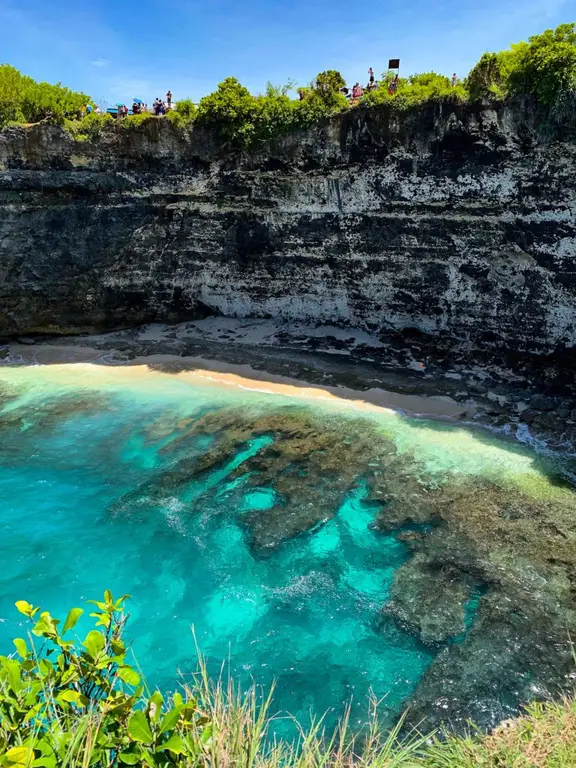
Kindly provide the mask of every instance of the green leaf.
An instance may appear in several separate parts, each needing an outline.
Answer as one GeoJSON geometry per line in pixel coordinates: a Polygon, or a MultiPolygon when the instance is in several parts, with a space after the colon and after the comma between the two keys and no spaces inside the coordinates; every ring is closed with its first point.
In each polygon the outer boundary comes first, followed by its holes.
{"type": "Polygon", "coordinates": [[[107,605],[112,605],[113,603],[113,597],[111,591],[107,589],[104,593],[104,599],[107,605]]]}
{"type": "Polygon", "coordinates": [[[38,671],[40,676],[43,677],[51,675],[54,671],[53,665],[46,659],[41,659],[38,664],[38,671]]]}
{"type": "Polygon", "coordinates": [[[84,613],[84,610],[80,608],[72,608],[69,612],[65,622],[62,631],[62,635],[68,630],[73,628],[76,624],[81,615],[84,613]]]}
{"type": "Polygon", "coordinates": [[[111,646],[113,651],[116,655],[120,655],[126,653],[126,648],[124,642],[120,638],[116,638],[111,640],[111,646]]]}
{"type": "Polygon", "coordinates": [[[42,704],[36,704],[35,706],[31,706],[24,718],[23,722],[26,723],[33,720],[40,712],[42,709],[42,704]]]}
{"type": "Polygon", "coordinates": [[[6,764],[12,768],[27,768],[32,759],[34,754],[32,749],[29,747],[19,746],[17,747],[13,747],[6,752],[4,757],[6,758],[7,762],[6,764]]]}
{"type": "Polygon", "coordinates": [[[9,683],[14,693],[18,694],[22,688],[21,673],[20,663],[15,660],[9,660],[12,662],[7,665],[7,670],[9,683]]]}
{"type": "Polygon", "coordinates": [[[159,733],[162,734],[169,730],[173,729],[178,722],[183,705],[174,708],[167,713],[164,717],[161,723],[159,733]]]}
{"type": "Polygon", "coordinates": [[[134,765],[138,764],[140,760],[140,755],[137,753],[123,752],[119,754],[119,758],[121,762],[127,765],[134,765]]]}
{"type": "Polygon", "coordinates": [[[43,756],[51,756],[54,754],[54,750],[51,744],[47,740],[43,739],[35,739],[33,743],[33,747],[35,751],[39,751],[43,756]]]}
{"type": "Polygon", "coordinates": [[[162,708],[164,701],[162,694],[158,691],[154,691],[149,700],[149,713],[150,719],[154,722],[158,722],[161,716],[162,712],[162,708]]]}
{"type": "Polygon", "coordinates": [[[61,678],[61,684],[69,684],[78,680],[80,676],[78,670],[74,668],[70,667],[63,672],[61,678]]]}
{"type": "Polygon", "coordinates": [[[146,717],[142,711],[138,710],[132,714],[128,723],[128,733],[134,740],[142,743],[149,744],[153,739],[153,735],[146,717]]]}
{"type": "Polygon", "coordinates": [[[135,670],[134,670],[129,666],[124,666],[119,668],[117,673],[119,678],[125,683],[130,686],[135,687],[139,685],[140,681],[140,677],[135,670]]]}
{"type": "Polygon", "coordinates": [[[39,758],[38,758],[31,764],[32,768],[56,768],[57,763],[56,762],[56,758],[53,756],[44,756],[39,758]]]}
{"type": "Polygon", "coordinates": [[[123,610],[122,603],[128,599],[130,599],[131,595],[129,594],[125,594],[117,600],[114,604],[114,610],[119,611],[123,610]]]}
{"type": "Polygon", "coordinates": [[[158,747],[157,751],[169,750],[177,754],[181,754],[185,753],[185,749],[184,744],[180,736],[174,733],[168,740],[159,747],[158,747]]]}
{"type": "Polygon", "coordinates": [[[17,651],[22,658],[26,658],[28,651],[26,643],[22,638],[17,638],[12,641],[15,646],[17,651]]]}
{"type": "MultiPolygon", "coordinates": [[[[182,716],[185,721],[189,722],[195,717],[196,713],[196,703],[193,701],[185,704],[182,708],[182,716]]],[[[209,722],[209,718],[202,717],[197,720],[197,725],[203,725],[209,722]]]]}
{"type": "Polygon", "coordinates": [[[212,738],[213,732],[213,728],[212,724],[208,724],[202,731],[200,737],[200,741],[204,746],[208,746],[212,738]]]}
{"type": "Polygon", "coordinates": [[[100,652],[105,648],[105,638],[103,634],[95,630],[91,630],[87,635],[83,643],[88,653],[92,658],[96,658],[100,652]]]}
{"type": "Polygon", "coordinates": [[[163,703],[164,703],[164,699],[160,691],[157,690],[153,692],[153,693],[150,697],[150,701],[154,703],[158,708],[162,707],[163,703]]]}
{"type": "Polygon", "coordinates": [[[15,605],[18,611],[24,615],[31,618],[33,615],[33,606],[25,600],[20,600],[15,603],[15,605]]]}
{"type": "Polygon", "coordinates": [[[103,626],[107,628],[110,626],[111,620],[110,615],[105,612],[101,613],[94,612],[89,614],[90,616],[98,619],[96,626],[103,626]]]}
{"type": "Polygon", "coordinates": [[[43,636],[52,639],[56,639],[58,635],[57,625],[60,621],[55,619],[47,612],[43,612],[31,632],[37,636],[43,636]]]}
{"type": "Polygon", "coordinates": [[[105,611],[107,608],[107,604],[99,601],[92,600],[88,600],[87,603],[90,604],[96,605],[100,610],[105,611]]]}
{"type": "Polygon", "coordinates": [[[74,704],[81,707],[85,707],[89,703],[89,699],[85,696],[78,692],[71,689],[69,689],[60,693],[56,698],[60,703],[65,702],[74,704]]]}

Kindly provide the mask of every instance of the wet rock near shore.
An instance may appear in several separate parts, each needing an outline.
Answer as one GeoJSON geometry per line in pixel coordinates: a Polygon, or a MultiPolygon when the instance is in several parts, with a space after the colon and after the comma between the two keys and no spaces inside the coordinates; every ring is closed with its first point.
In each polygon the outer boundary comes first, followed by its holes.
{"type": "MultiPolygon", "coordinates": [[[[348,432],[337,417],[320,419],[303,407],[290,407],[251,417],[233,408],[224,408],[179,424],[179,433],[160,450],[163,455],[177,454],[179,449],[189,447],[189,453],[145,486],[131,492],[117,502],[111,512],[115,514],[139,509],[138,500],[144,498],[150,503],[157,503],[168,494],[178,494],[193,482],[208,476],[215,470],[230,466],[225,478],[229,484],[239,483],[236,493],[239,505],[243,495],[251,488],[272,488],[279,502],[270,508],[246,513],[242,519],[254,552],[261,556],[333,516],[346,494],[371,464],[378,464],[385,452],[392,452],[392,446],[372,429],[366,420],[350,420],[348,432]],[[270,438],[252,455],[247,456],[237,468],[233,467],[234,458],[260,437],[270,438]],[[211,437],[210,446],[201,451],[194,450],[198,437],[211,437]]],[[[160,437],[175,425],[171,422],[165,429],[157,423],[147,435],[148,439],[160,437]]],[[[199,496],[190,501],[189,508],[191,515],[198,505],[209,506],[209,498],[199,496]]]]}
{"type": "MultiPolygon", "coordinates": [[[[427,643],[445,646],[424,676],[412,698],[408,724],[463,729],[468,719],[483,727],[491,727],[501,719],[517,711],[518,702],[557,694],[567,682],[574,665],[567,636],[576,630],[576,501],[569,487],[562,499],[538,499],[494,483],[462,480],[426,494],[426,500],[421,502],[419,517],[431,521],[432,528],[408,542],[415,555],[397,572],[389,603],[382,609],[427,643]]],[[[382,511],[379,525],[385,529],[402,524],[392,505],[382,511]]]]}
{"type": "Polygon", "coordinates": [[[399,631],[415,636],[437,655],[410,698],[407,727],[464,729],[470,717],[483,728],[517,712],[520,703],[563,690],[573,665],[567,633],[576,634],[576,496],[565,480],[543,461],[542,470],[555,489],[553,495],[540,493],[538,486],[519,487],[498,477],[430,474],[408,453],[400,454],[391,442],[364,419],[320,418],[304,407],[274,408],[260,414],[228,406],[178,422],[160,419],[146,430],[146,441],[162,441],[161,454],[177,460],[150,482],[122,498],[110,513],[137,515],[175,495],[184,499],[186,513],[193,519],[201,505],[204,515],[218,515],[223,498],[234,508],[241,510],[248,493],[261,492],[270,503],[242,513],[242,526],[256,558],[269,557],[297,536],[309,535],[332,518],[360,481],[366,483],[366,502],[376,514],[370,529],[393,534],[406,545],[407,559],[395,572],[389,596],[382,595],[380,627],[389,634],[391,621],[399,631]],[[186,488],[209,477],[227,467],[218,485],[186,502],[186,488]],[[243,453],[245,459],[235,467],[233,459],[243,453]]]}
{"type": "MultiPolygon", "coordinates": [[[[344,387],[361,392],[375,387],[405,395],[416,395],[424,398],[445,397],[462,406],[461,420],[487,425],[525,440],[534,438],[563,453],[576,452],[576,361],[572,364],[569,357],[558,358],[495,354],[467,347],[459,351],[439,339],[387,332],[385,342],[358,330],[350,331],[313,324],[277,322],[270,320],[240,320],[212,317],[203,320],[173,325],[155,325],[95,336],[37,339],[36,347],[8,344],[9,359],[33,362],[44,345],[73,350],[75,346],[88,346],[102,351],[98,364],[130,364],[136,357],[143,361],[150,356],[172,356],[172,360],[147,363],[158,370],[176,373],[193,365],[191,358],[198,358],[196,365],[204,368],[212,360],[238,365],[249,364],[254,371],[286,376],[322,386],[344,387]],[[330,338],[342,341],[345,348],[337,350],[330,338]],[[540,402],[547,409],[537,410],[540,402]]],[[[427,413],[424,399],[418,412],[427,413]]]]}

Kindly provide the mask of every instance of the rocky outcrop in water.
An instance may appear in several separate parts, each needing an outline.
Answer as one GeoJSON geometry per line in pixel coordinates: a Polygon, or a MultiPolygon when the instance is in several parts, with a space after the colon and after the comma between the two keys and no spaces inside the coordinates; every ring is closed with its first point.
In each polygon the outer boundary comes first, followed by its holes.
{"type": "Polygon", "coordinates": [[[572,356],[576,338],[576,229],[574,220],[576,143],[567,128],[552,142],[543,140],[533,111],[525,104],[502,104],[492,107],[435,105],[398,117],[385,110],[354,111],[302,133],[287,136],[251,155],[223,155],[210,136],[201,132],[181,133],[165,120],[153,120],[134,128],[119,126],[95,141],[77,141],[56,125],[10,128],[0,134],[0,335],[74,333],[130,326],[149,321],[179,321],[216,313],[349,325],[381,334],[417,334],[448,347],[469,346],[539,355],[572,356]]]}
{"type": "MultiPolygon", "coordinates": [[[[262,415],[229,407],[177,424],[164,417],[145,432],[151,442],[177,431],[179,436],[162,447],[163,454],[177,456],[182,446],[193,446],[199,436],[211,436],[210,447],[200,453],[190,452],[144,486],[127,493],[111,509],[111,514],[133,518],[150,513],[173,495],[181,497],[183,489],[220,469],[227,473],[225,492],[234,509],[240,509],[247,489],[272,489],[276,499],[268,508],[242,513],[242,523],[255,558],[271,557],[295,537],[313,536],[337,514],[347,496],[365,483],[369,495],[361,502],[376,514],[370,528],[380,534],[393,534],[407,546],[410,556],[395,573],[389,600],[382,595],[381,619],[376,628],[384,636],[391,624],[417,638],[435,656],[409,701],[408,724],[414,726],[464,728],[469,720],[482,727],[491,727],[517,712],[520,703],[560,693],[568,685],[573,666],[569,637],[576,631],[576,496],[545,460],[540,463],[543,476],[552,479],[556,490],[553,496],[533,485],[526,491],[501,479],[428,473],[409,452],[401,452],[367,420],[316,416],[304,408],[271,409],[262,415]],[[249,442],[266,435],[270,441],[247,456],[249,442]],[[231,465],[238,453],[246,455],[241,464],[231,465]]],[[[207,485],[206,492],[185,502],[188,515],[218,515],[223,500],[207,485]]],[[[331,551],[321,556],[321,572],[331,573],[331,551]]],[[[524,451],[509,443],[509,451],[524,451]]]]}

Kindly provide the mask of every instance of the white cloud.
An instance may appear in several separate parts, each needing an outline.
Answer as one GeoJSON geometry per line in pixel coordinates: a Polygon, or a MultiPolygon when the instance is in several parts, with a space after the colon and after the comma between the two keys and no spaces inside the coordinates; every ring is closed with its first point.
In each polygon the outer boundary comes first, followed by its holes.
{"type": "Polygon", "coordinates": [[[95,67],[100,68],[108,66],[109,62],[108,60],[104,59],[96,59],[98,60],[94,60],[90,63],[95,67]]]}

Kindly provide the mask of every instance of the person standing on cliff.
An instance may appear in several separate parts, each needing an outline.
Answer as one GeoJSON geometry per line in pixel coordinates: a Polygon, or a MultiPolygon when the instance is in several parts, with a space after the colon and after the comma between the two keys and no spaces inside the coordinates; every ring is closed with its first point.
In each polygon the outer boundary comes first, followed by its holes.
{"type": "Polygon", "coordinates": [[[352,90],[352,104],[354,104],[362,97],[363,93],[363,92],[362,88],[358,82],[356,82],[352,90]]]}
{"type": "Polygon", "coordinates": [[[457,77],[456,73],[454,73],[451,80],[452,88],[455,88],[457,83],[457,77]]]}
{"type": "Polygon", "coordinates": [[[374,71],[372,67],[370,67],[368,71],[369,77],[369,87],[371,87],[375,80],[374,71]]]}
{"type": "Polygon", "coordinates": [[[166,98],[167,109],[171,109],[172,101],[172,92],[169,90],[167,93],[166,98]]]}

